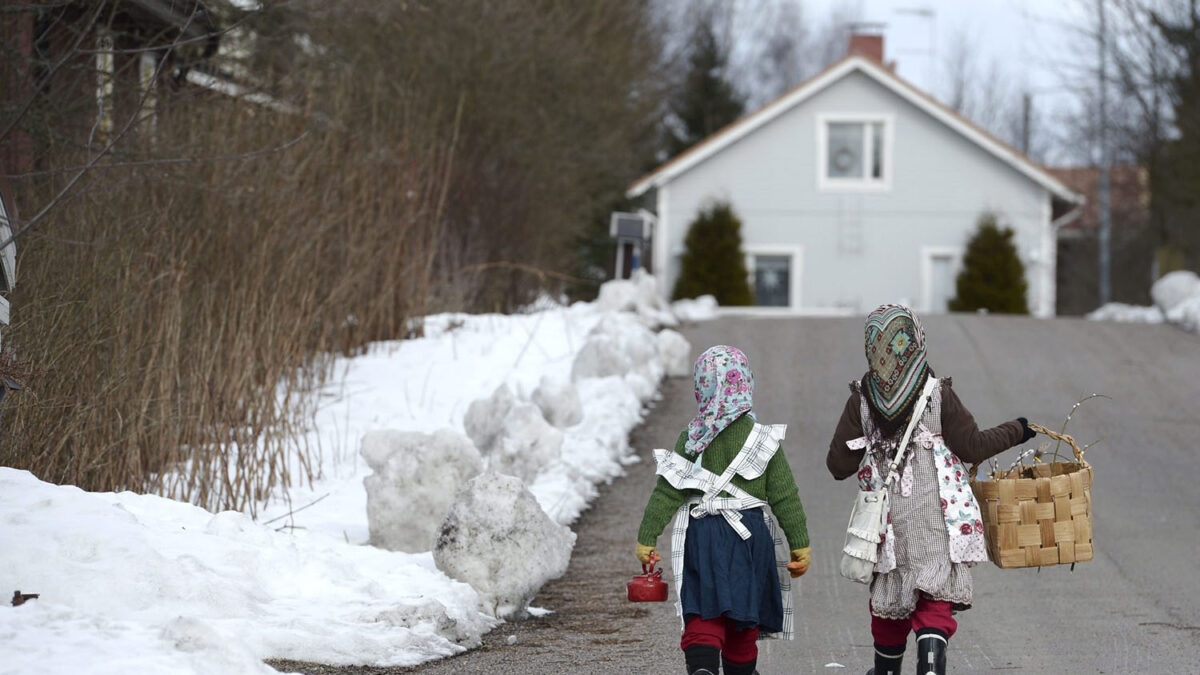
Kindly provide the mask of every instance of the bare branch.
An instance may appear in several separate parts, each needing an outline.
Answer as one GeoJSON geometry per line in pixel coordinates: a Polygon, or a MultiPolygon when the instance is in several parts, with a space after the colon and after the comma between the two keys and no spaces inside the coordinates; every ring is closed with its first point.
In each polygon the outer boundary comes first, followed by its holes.
{"type": "MultiPolygon", "coordinates": [[[[84,29],[80,31],[75,41],[62,58],[49,69],[47,78],[52,76],[66,63],[70,60],[84,39],[93,29],[106,3],[97,3],[96,9],[84,29]]],[[[0,133],[0,139],[7,138],[29,111],[37,97],[35,95],[29,97],[18,112],[0,133]]]]}

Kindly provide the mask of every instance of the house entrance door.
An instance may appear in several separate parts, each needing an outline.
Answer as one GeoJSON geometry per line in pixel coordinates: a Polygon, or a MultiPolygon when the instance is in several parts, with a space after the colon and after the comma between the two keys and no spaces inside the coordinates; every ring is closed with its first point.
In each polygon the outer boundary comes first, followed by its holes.
{"type": "Polygon", "coordinates": [[[956,294],[954,280],[952,272],[953,259],[947,255],[942,256],[935,256],[932,261],[933,269],[932,279],[933,293],[932,301],[934,313],[947,313],[949,300],[956,294]]]}
{"type": "Polygon", "coordinates": [[[929,247],[922,251],[921,275],[922,279],[922,307],[925,313],[945,313],[949,311],[949,302],[956,294],[956,278],[961,262],[961,251],[955,248],[929,247]]]}

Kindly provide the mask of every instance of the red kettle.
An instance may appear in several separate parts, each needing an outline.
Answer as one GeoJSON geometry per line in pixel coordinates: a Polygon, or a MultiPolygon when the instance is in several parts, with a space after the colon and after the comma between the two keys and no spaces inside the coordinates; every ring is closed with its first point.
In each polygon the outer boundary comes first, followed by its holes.
{"type": "Polygon", "coordinates": [[[642,563],[643,574],[635,576],[627,585],[627,597],[630,602],[661,602],[666,600],[668,596],[668,586],[662,579],[662,569],[655,570],[656,557],[648,563],[642,563]]]}

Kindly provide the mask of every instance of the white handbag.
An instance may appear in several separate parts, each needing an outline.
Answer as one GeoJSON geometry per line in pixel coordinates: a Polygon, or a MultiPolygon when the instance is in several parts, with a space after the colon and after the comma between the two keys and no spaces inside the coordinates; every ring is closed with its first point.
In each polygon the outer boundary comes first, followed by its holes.
{"type": "Polygon", "coordinates": [[[879,491],[858,490],[848,524],[840,570],[842,576],[860,583],[870,583],[878,557],[879,545],[886,530],[889,510],[889,493],[891,484],[896,478],[898,466],[906,451],[911,434],[922,415],[936,383],[934,378],[928,377],[920,397],[914,406],[911,418],[900,444],[891,463],[886,481],[879,491]]]}

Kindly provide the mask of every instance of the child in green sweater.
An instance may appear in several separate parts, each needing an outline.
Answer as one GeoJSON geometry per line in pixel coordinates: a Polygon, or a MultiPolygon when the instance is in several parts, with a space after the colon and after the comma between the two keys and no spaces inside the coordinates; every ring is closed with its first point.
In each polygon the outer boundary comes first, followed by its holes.
{"type": "Polygon", "coordinates": [[[793,637],[790,579],[806,573],[811,556],[804,512],[791,471],[780,447],[787,425],[761,425],[752,411],[753,378],[746,355],[734,347],[719,345],[706,350],[694,364],[694,384],[698,413],[680,435],[673,451],[654,450],[658,479],[647,505],[638,535],[636,555],[643,564],[658,558],[655,543],[673,514],[672,565],[678,598],[677,609],[685,624],[681,644],[690,675],[714,675],[723,664],[727,675],[750,675],[755,672],[759,637],[793,637]],[[779,527],[786,536],[787,548],[779,534],[779,527]]]}

